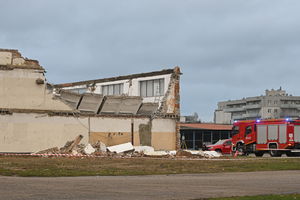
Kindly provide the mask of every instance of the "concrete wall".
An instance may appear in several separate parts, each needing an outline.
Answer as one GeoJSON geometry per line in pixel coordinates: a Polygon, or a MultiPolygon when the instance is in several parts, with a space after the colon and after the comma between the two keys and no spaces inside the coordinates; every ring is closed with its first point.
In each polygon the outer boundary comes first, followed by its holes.
{"type": "Polygon", "coordinates": [[[69,106],[58,100],[53,99],[53,93],[46,89],[46,84],[37,84],[36,81],[38,79],[46,80],[44,76],[43,71],[30,69],[14,69],[12,70],[0,70],[0,108],[28,109],[53,110],[64,110],[68,111],[72,110],[69,106]]]}
{"type": "MultiPolygon", "coordinates": [[[[143,143],[143,138],[140,138],[141,133],[140,126],[151,123],[149,118],[136,118],[132,119],[128,118],[94,117],[90,117],[90,124],[88,117],[79,117],[81,118],[58,116],[49,116],[45,114],[14,113],[11,115],[0,115],[0,152],[34,152],[53,147],[62,147],[68,141],[73,140],[76,136],[80,134],[84,136],[82,142],[86,144],[89,142],[94,143],[100,140],[109,146],[127,142],[131,142],[131,123],[133,123],[134,145],[139,145],[143,143]],[[91,132],[89,137],[89,128],[91,132]]],[[[149,134],[151,138],[151,145],[156,149],[173,150],[176,148],[175,143],[176,139],[175,120],[171,119],[154,119],[152,123],[150,131],[145,134],[149,134]]]]}
{"type": "Polygon", "coordinates": [[[176,144],[177,140],[176,139],[178,135],[176,128],[176,121],[173,119],[154,119],[152,123],[152,146],[157,150],[175,150],[176,148],[176,144]]]}
{"type": "Polygon", "coordinates": [[[107,145],[114,145],[128,142],[132,142],[132,133],[131,127],[133,122],[133,146],[137,146],[142,145],[153,146],[157,150],[176,150],[176,120],[172,119],[157,119],[151,120],[147,118],[132,118],[134,119],[126,118],[100,118],[102,119],[95,118],[91,118],[91,137],[90,142],[93,143],[97,142],[99,140],[103,142],[107,145]]]}
{"type": "Polygon", "coordinates": [[[214,117],[214,122],[218,124],[231,124],[232,122],[232,115],[231,113],[227,113],[221,110],[217,110],[216,112],[215,110],[214,117]]]}
{"type": "Polygon", "coordinates": [[[12,64],[12,53],[10,52],[0,52],[0,65],[7,65],[12,64]]]}
{"type": "Polygon", "coordinates": [[[83,142],[87,143],[88,137],[88,131],[83,125],[87,123],[87,120],[77,120],[76,118],[66,117],[49,117],[44,114],[15,113],[12,115],[0,115],[0,152],[34,152],[57,146],[61,147],[68,141],[73,140],[76,136],[80,134],[84,136],[83,142]],[[78,121],[84,122],[82,124],[78,121]]]}

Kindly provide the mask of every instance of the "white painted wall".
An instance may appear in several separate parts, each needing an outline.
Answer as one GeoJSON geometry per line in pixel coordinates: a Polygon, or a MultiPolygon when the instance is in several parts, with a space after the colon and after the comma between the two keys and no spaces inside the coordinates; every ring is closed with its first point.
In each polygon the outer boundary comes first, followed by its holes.
{"type": "MultiPolygon", "coordinates": [[[[139,82],[142,81],[159,79],[163,78],[164,80],[164,92],[166,93],[168,89],[169,84],[171,79],[171,74],[166,74],[168,75],[162,75],[147,77],[132,79],[130,84],[130,79],[101,83],[97,83],[96,86],[94,93],[98,94],[102,94],[102,86],[106,85],[119,84],[123,83],[124,84],[123,86],[124,94],[130,96],[140,96],[140,86],[139,82]],[[130,85],[131,83],[131,87],[130,85]]],[[[161,101],[163,97],[163,96],[159,97],[145,97],[143,98],[143,102],[148,102],[161,101]]],[[[83,88],[87,86],[85,85],[79,85],[81,86],[67,87],[63,89],[72,89],[83,88]]]]}

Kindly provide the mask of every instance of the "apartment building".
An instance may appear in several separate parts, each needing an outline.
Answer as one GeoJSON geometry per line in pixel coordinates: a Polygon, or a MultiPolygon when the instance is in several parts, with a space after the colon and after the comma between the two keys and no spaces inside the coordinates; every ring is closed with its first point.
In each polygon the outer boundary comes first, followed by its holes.
{"type": "Polygon", "coordinates": [[[260,119],[283,118],[292,118],[299,117],[300,113],[300,96],[294,96],[287,94],[281,87],[277,90],[266,90],[264,95],[253,97],[249,97],[238,100],[232,100],[220,102],[218,103],[218,107],[215,111],[214,115],[214,119],[215,123],[225,124],[229,124],[236,120],[245,120],[260,119]]]}

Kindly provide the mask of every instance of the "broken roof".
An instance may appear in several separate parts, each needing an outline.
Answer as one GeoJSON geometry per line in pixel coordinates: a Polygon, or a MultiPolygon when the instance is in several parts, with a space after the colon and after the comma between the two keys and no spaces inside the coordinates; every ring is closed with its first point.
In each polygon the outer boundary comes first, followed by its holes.
{"type": "Polygon", "coordinates": [[[193,129],[210,130],[232,130],[233,125],[216,124],[212,123],[180,123],[179,125],[181,129],[193,129]]]}
{"type": "Polygon", "coordinates": [[[26,58],[22,57],[21,53],[17,50],[13,49],[1,49],[0,47],[0,69],[5,70],[12,70],[16,68],[23,69],[32,69],[41,70],[45,71],[43,67],[38,64],[40,63],[36,60],[26,58]]]}
{"type": "Polygon", "coordinates": [[[59,99],[69,105],[72,109],[77,110],[81,113],[90,113],[102,115],[110,114],[115,115],[152,115],[158,108],[158,103],[142,103],[142,98],[139,96],[105,96],[97,94],[88,93],[82,94],[78,94],[65,90],[60,90],[58,95],[59,99]]]}
{"type": "Polygon", "coordinates": [[[98,79],[92,80],[82,81],[69,83],[59,84],[52,85],[56,88],[70,87],[75,86],[82,85],[86,85],[100,83],[117,81],[122,80],[132,79],[145,77],[149,77],[153,76],[170,74],[174,73],[175,70],[179,70],[175,67],[174,69],[166,69],[159,71],[150,72],[146,73],[141,73],[129,75],[113,77],[109,78],[98,79]]]}

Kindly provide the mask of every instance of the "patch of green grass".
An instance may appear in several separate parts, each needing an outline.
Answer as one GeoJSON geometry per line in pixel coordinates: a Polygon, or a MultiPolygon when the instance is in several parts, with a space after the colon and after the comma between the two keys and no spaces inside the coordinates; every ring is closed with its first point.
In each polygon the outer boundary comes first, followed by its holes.
{"type": "Polygon", "coordinates": [[[254,196],[236,197],[218,198],[212,198],[208,200],[296,200],[300,199],[300,194],[287,194],[285,195],[266,195],[254,196]]]}
{"type": "Polygon", "coordinates": [[[236,159],[222,160],[184,160],[137,158],[63,158],[23,157],[0,157],[0,175],[9,176],[40,176],[45,177],[68,176],[105,176],[134,175],[148,175],[171,174],[209,173],[232,172],[270,171],[279,170],[300,170],[300,159],[297,158],[293,159],[252,159],[240,160],[236,159]]]}

